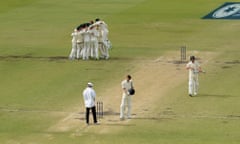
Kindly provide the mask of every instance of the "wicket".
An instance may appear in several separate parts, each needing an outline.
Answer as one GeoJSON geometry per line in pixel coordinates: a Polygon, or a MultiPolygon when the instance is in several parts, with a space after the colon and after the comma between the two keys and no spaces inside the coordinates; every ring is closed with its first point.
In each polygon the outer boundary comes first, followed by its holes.
{"type": "Polygon", "coordinates": [[[97,101],[97,117],[100,118],[98,119],[103,118],[103,113],[104,115],[103,108],[103,102],[101,101],[97,101]]]}
{"type": "Polygon", "coordinates": [[[184,62],[186,59],[186,46],[181,46],[180,50],[181,58],[181,62],[184,62]]]}

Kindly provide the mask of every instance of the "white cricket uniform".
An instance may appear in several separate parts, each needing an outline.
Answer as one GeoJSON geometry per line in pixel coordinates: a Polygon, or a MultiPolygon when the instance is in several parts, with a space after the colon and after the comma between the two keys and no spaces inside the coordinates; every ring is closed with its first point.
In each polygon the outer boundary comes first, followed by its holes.
{"type": "Polygon", "coordinates": [[[131,97],[133,97],[129,95],[128,90],[131,89],[132,85],[132,80],[128,81],[127,80],[123,80],[121,83],[121,84],[123,91],[122,95],[122,99],[120,107],[120,118],[122,119],[126,116],[124,116],[125,114],[125,110],[127,106],[127,118],[131,118],[131,106],[132,108],[131,101],[131,97]]]}
{"type": "Polygon", "coordinates": [[[109,57],[109,51],[108,51],[110,47],[108,41],[108,34],[109,32],[108,27],[106,23],[102,21],[102,23],[100,25],[102,32],[102,36],[104,47],[104,52],[106,56],[106,59],[110,58],[109,57]]]}
{"type": "Polygon", "coordinates": [[[77,31],[75,31],[71,34],[72,38],[72,49],[69,56],[69,59],[73,59],[72,60],[76,58],[77,46],[77,31]]]}
{"type": "Polygon", "coordinates": [[[83,60],[88,60],[89,59],[90,51],[90,34],[88,29],[84,29],[82,34],[83,38],[83,43],[84,41],[83,47],[83,51],[82,49],[83,53],[83,60]]]}
{"type": "Polygon", "coordinates": [[[98,39],[98,43],[99,41],[101,45],[99,45],[99,49],[102,57],[106,57],[105,50],[104,49],[103,38],[102,34],[103,36],[103,33],[99,25],[98,26],[97,30],[99,34],[98,39]]]}
{"type": "Polygon", "coordinates": [[[99,32],[95,29],[97,28],[93,28],[89,30],[90,36],[91,50],[91,57],[98,59],[99,59],[98,48],[98,42],[99,32]]]}
{"type": "Polygon", "coordinates": [[[100,24],[100,27],[103,32],[103,39],[104,41],[108,40],[108,33],[109,33],[107,24],[106,23],[102,21],[100,24]]]}
{"type": "Polygon", "coordinates": [[[78,31],[77,34],[77,59],[81,58],[82,57],[83,43],[82,31],[78,31]]]}
{"type": "Polygon", "coordinates": [[[98,25],[99,29],[99,31],[98,29],[100,35],[99,36],[98,40],[102,43],[101,47],[99,47],[101,53],[104,58],[108,59],[109,57],[109,51],[108,51],[110,47],[110,44],[108,38],[108,34],[109,32],[107,24],[103,21],[99,21],[95,23],[94,24],[94,25],[98,25]]]}
{"type": "Polygon", "coordinates": [[[90,108],[94,107],[95,106],[95,102],[96,94],[93,88],[89,87],[88,87],[83,91],[83,95],[85,106],[85,107],[90,108]]]}
{"type": "Polygon", "coordinates": [[[199,82],[198,80],[198,76],[200,68],[200,64],[196,61],[194,61],[194,64],[191,60],[186,66],[188,69],[189,67],[189,86],[188,90],[190,91],[188,91],[190,95],[196,95],[198,91],[199,82]]]}

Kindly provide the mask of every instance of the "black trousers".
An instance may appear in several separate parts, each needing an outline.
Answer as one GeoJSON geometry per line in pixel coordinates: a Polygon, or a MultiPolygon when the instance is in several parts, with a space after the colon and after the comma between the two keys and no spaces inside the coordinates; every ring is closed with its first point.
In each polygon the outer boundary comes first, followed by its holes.
{"type": "Polygon", "coordinates": [[[90,110],[91,110],[93,117],[94,124],[95,123],[97,123],[96,108],[94,105],[94,107],[88,108],[86,108],[86,123],[89,124],[89,116],[90,110]]]}

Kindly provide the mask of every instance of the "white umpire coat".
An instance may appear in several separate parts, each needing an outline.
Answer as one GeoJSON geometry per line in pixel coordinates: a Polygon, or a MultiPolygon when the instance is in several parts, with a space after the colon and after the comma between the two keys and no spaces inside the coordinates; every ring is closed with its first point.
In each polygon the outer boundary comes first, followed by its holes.
{"type": "Polygon", "coordinates": [[[88,87],[83,91],[83,95],[85,106],[85,107],[90,108],[94,107],[95,106],[95,102],[96,94],[93,88],[92,87],[88,87]]]}

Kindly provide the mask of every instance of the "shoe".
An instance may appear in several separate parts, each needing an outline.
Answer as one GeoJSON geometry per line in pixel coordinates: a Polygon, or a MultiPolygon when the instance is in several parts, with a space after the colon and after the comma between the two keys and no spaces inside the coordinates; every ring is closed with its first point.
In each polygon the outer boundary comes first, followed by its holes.
{"type": "Polygon", "coordinates": [[[94,125],[100,125],[100,123],[99,122],[95,122],[94,125]]]}
{"type": "Polygon", "coordinates": [[[192,94],[189,94],[190,97],[192,97],[192,94]]]}
{"type": "Polygon", "coordinates": [[[198,94],[195,92],[194,95],[195,96],[198,94]]]}
{"type": "Polygon", "coordinates": [[[124,119],[125,118],[120,118],[120,121],[123,121],[124,119]]]}

